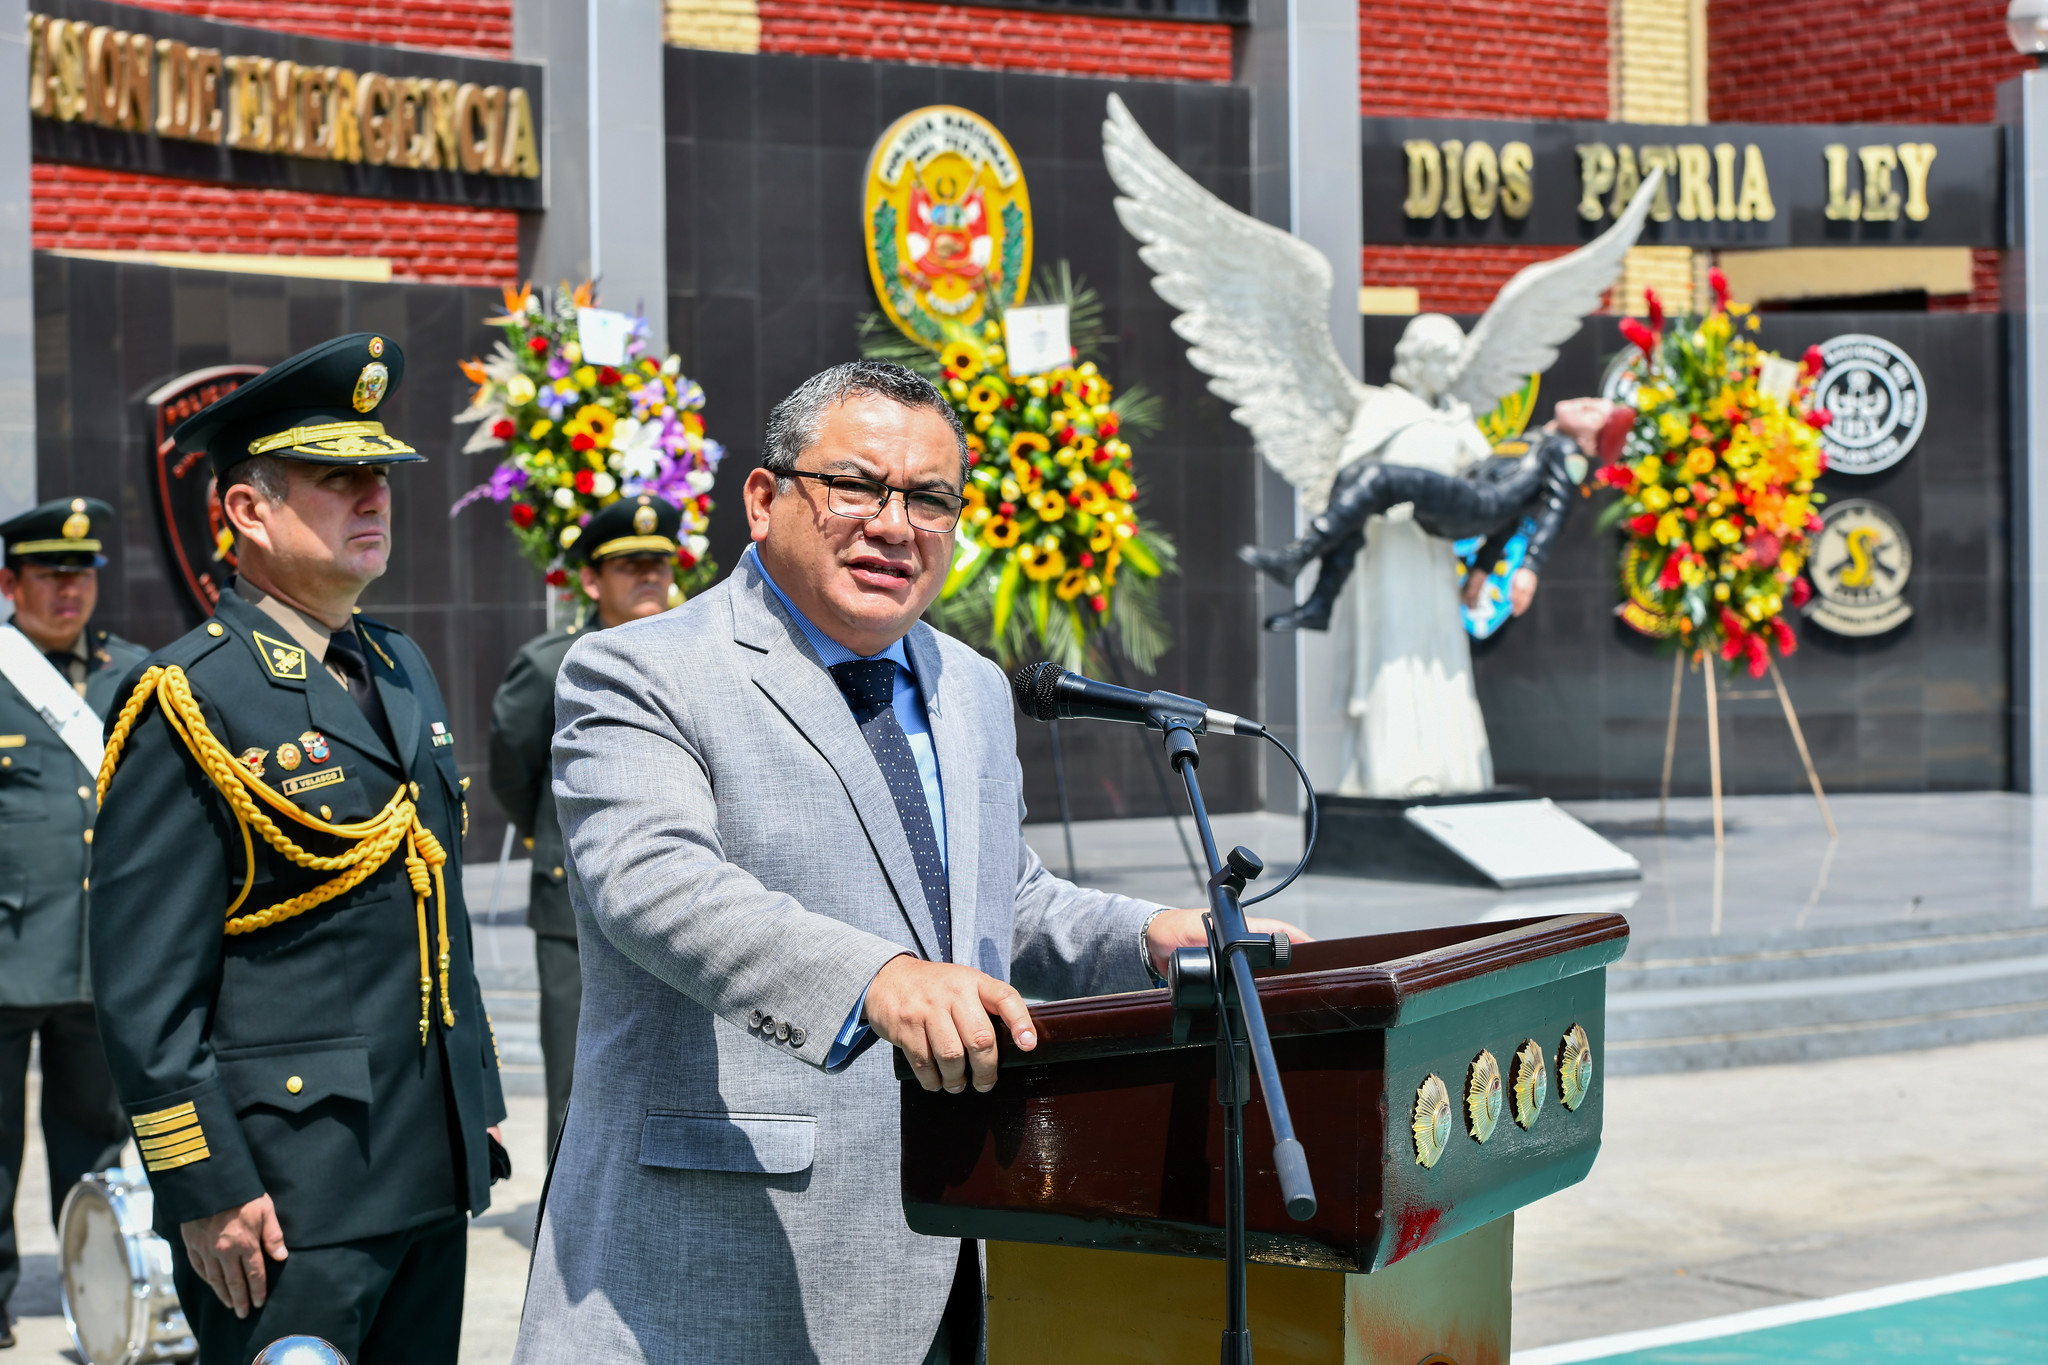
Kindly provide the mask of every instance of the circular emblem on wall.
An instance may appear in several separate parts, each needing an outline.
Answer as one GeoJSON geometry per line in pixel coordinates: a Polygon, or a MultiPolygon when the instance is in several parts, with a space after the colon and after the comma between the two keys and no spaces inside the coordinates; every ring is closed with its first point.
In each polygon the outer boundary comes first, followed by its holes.
{"type": "Polygon", "coordinates": [[[1871,334],[1842,334],[1819,345],[1823,366],[1814,386],[1812,404],[1831,413],[1831,422],[1820,432],[1829,470],[1852,474],[1871,474],[1890,467],[1910,453],[1921,434],[1926,419],[1925,384],[1914,362],[1893,343],[1871,334]]]}
{"type": "Polygon", "coordinates": [[[1866,636],[1884,633],[1904,623],[1913,613],[1903,594],[1912,566],[1911,547],[1901,523],[1886,507],[1866,499],[1851,499],[1827,505],[1808,565],[1816,593],[1804,612],[1813,623],[1841,635],[1866,636]]]}
{"type": "Polygon", "coordinates": [[[228,526],[205,452],[179,450],[169,436],[178,424],[264,370],[260,365],[232,365],[203,369],[175,378],[147,396],[148,420],[154,435],[151,463],[158,521],[176,575],[202,617],[211,614],[227,581],[237,570],[233,535],[228,526]]]}
{"type": "Polygon", "coordinates": [[[1412,1123],[1417,1163],[1427,1168],[1433,1168],[1442,1155],[1452,1129],[1452,1107],[1447,1088],[1439,1076],[1431,1073],[1418,1089],[1414,1104],[1412,1123]]]}
{"type": "Polygon", "coordinates": [[[1564,1035],[1560,1045],[1558,1064],[1560,1100],[1568,1110],[1576,1110],[1590,1090],[1593,1071],[1593,1062],[1589,1039],[1582,1026],[1575,1023],[1564,1035]]]}
{"type": "Polygon", "coordinates": [[[1024,301],[1033,251],[1030,206],[1024,176],[1009,145],[993,124],[968,109],[940,105],[917,109],[896,120],[876,143],[868,163],[863,204],[863,233],[872,280],[884,312],[907,336],[936,350],[946,342],[942,319],[969,325],[980,321],[990,295],[1009,305],[1024,301]]]}
{"type": "Polygon", "coordinates": [[[1546,1061],[1540,1045],[1533,1039],[1527,1039],[1517,1050],[1514,1060],[1513,1097],[1514,1117],[1517,1124],[1524,1129],[1532,1128],[1540,1114],[1547,1097],[1548,1082],[1546,1061]]]}
{"type": "Polygon", "coordinates": [[[1500,1115],[1503,1099],[1503,1082],[1498,1063],[1490,1051],[1482,1050],[1468,1069],[1465,1099],[1468,1129],[1471,1136],[1482,1144],[1492,1135],[1500,1115]]]}

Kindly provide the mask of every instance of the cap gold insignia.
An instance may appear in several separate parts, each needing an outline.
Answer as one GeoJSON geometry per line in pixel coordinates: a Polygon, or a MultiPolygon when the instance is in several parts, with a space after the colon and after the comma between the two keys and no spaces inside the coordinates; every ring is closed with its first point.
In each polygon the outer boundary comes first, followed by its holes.
{"type": "Polygon", "coordinates": [[[380,358],[385,348],[384,340],[380,337],[372,337],[368,344],[368,352],[372,358],[380,358]]]}
{"type": "Polygon", "coordinates": [[[373,411],[384,397],[389,385],[389,371],[382,363],[372,362],[363,368],[355,385],[352,397],[352,405],[358,412],[365,413],[373,411]]]}
{"type": "Polygon", "coordinates": [[[1481,1050],[1468,1069],[1465,1099],[1468,1129],[1472,1138],[1484,1144],[1494,1132],[1501,1112],[1503,1099],[1503,1084],[1498,1062],[1489,1050],[1481,1050]]]}
{"type": "Polygon", "coordinates": [[[1576,1110],[1584,1100],[1592,1081],[1593,1063],[1589,1040],[1582,1026],[1575,1023],[1561,1040],[1558,1062],[1560,1099],[1568,1110],[1576,1110]]]}
{"type": "Polygon", "coordinates": [[[1413,1107],[1412,1128],[1416,1153],[1416,1163],[1426,1168],[1433,1168],[1443,1153],[1452,1129],[1452,1107],[1447,1088],[1439,1076],[1431,1073],[1418,1089],[1413,1107]]]}
{"type": "Polygon", "coordinates": [[[1514,1057],[1513,1105],[1515,1122],[1525,1130],[1533,1127],[1542,1110],[1547,1094],[1548,1085],[1547,1066],[1543,1051],[1535,1040],[1527,1039],[1518,1049],[1514,1057]]]}
{"type": "Polygon", "coordinates": [[[632,525],[636,534],[649,535],[655,532],[658,522],[657,512],[650,506],[642,505],[634,513],[632,525]]]}
{"type": "Polygon", "coordinates": [[[252,775],[260,779],[264,776],[267,751],[259,747],[252,747],[242,752],[239,759],[250,771],[252,775]]]}
{"type": "Polygon", "coordinates": [[[90,517],[82,511],[74,510],[63,523],[61,529],[62,536],[67,539],[84,539],[91,529],[90,517]]]}
{"type": "Polygon", "coordinates": [[[310,730],[299,736],[299,742],[303,747],[306,758],[312,763],[317,764],[325,762],[330,756],[330,750],[327,739],[318,731],[310,730]]]}
{"type": "Polygon", "coordinates": [[[287,741],[276,748],[276,759],[280,768],[287,772],[295,771],[302,762],[300,749],[295,745],[287,741]]]}
{"type": "Polygon", "coordinates": [[[252,631],[252,636],[262,653],[265,664],[273,676],[283,679],[303,681],[307,679],[305,651],[301,647],[252,631]]]}

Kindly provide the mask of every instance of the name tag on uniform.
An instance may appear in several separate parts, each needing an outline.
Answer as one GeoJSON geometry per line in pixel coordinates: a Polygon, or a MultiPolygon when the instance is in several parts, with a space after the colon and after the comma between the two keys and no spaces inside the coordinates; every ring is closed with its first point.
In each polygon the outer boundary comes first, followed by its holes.
{"type": "Polygon", "coordinates": [[[341,782],[346,778],[344,769],[337,767],[303,774],[280,782],[280,790],[286,795],[295,795],[310,790],[341,782]]]}

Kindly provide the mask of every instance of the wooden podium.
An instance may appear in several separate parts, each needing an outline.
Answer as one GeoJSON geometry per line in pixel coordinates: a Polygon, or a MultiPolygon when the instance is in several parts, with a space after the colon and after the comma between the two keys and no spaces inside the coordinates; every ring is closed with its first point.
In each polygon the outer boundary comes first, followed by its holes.
{"type": "MultiPolygon", "coordinates": [[[[1578,914],[1301,944],[1287,967],[1259,973],[1259,992],[1297,1133],[1306,1150],[1319,1208],[1305,1223],[1287,1217],[1270,1163],[1272,1137],[1261,1105],[1245,1109],[1252,1340],[1261,1365],[1301,1361],[1340,1365],[1506,1365],[1513,1210],[1584,1178],[1600,1145],[1605,967],[1625,951],[1629,927],[1622,916],[1578,914]]],[[[1176,1013],[1164,989],[1034,1006],[1040,1045],[1027,1055],[1003,1039],[1000,1081],[990,1093],[932,1094],[906,1079],[902,1099],[903,1199],[910,1227],[925,1234],[986,1240],[989,1364],[1213,1361],[1223,1312],[1221,1123],[1212,1018],[1176,1013]]]]}

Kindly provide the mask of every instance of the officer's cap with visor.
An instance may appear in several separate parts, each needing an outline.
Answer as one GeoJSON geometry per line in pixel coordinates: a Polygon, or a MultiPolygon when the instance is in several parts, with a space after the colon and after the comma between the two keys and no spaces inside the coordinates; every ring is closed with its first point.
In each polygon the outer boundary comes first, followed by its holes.
{"type": "Polygon", "coordinates": [[[62,570],[81,570],[105,567],[102,536],[110,529],[115,511],[107,502],[94,498],[77,497],[54,499],[0,524],[0,541],[4,541],[4,562],[6,568],[18,570],[25,564],[36,564],[62,570]]]}
{"type": "Polygon", "coordinates": [[[363,332],[329,340],[278,363],[178,425],[171,438],[179,449],[204,449],[219,480],[237,465],[260,454],[323,466],[361,466],[421,462],[425,457],[384,429],[377,413],[404,378],[404,356],[396,342],[383,334],[363,332]]]}
{"type": "Polygon", "coordinates": [[[595,513],[567,549],[571,563],[597,565],[608,559],[644,555],[657,555],[672,558],[678,553],[682,513],[676,505],[649,493],[623,497],[595,513]]]}

